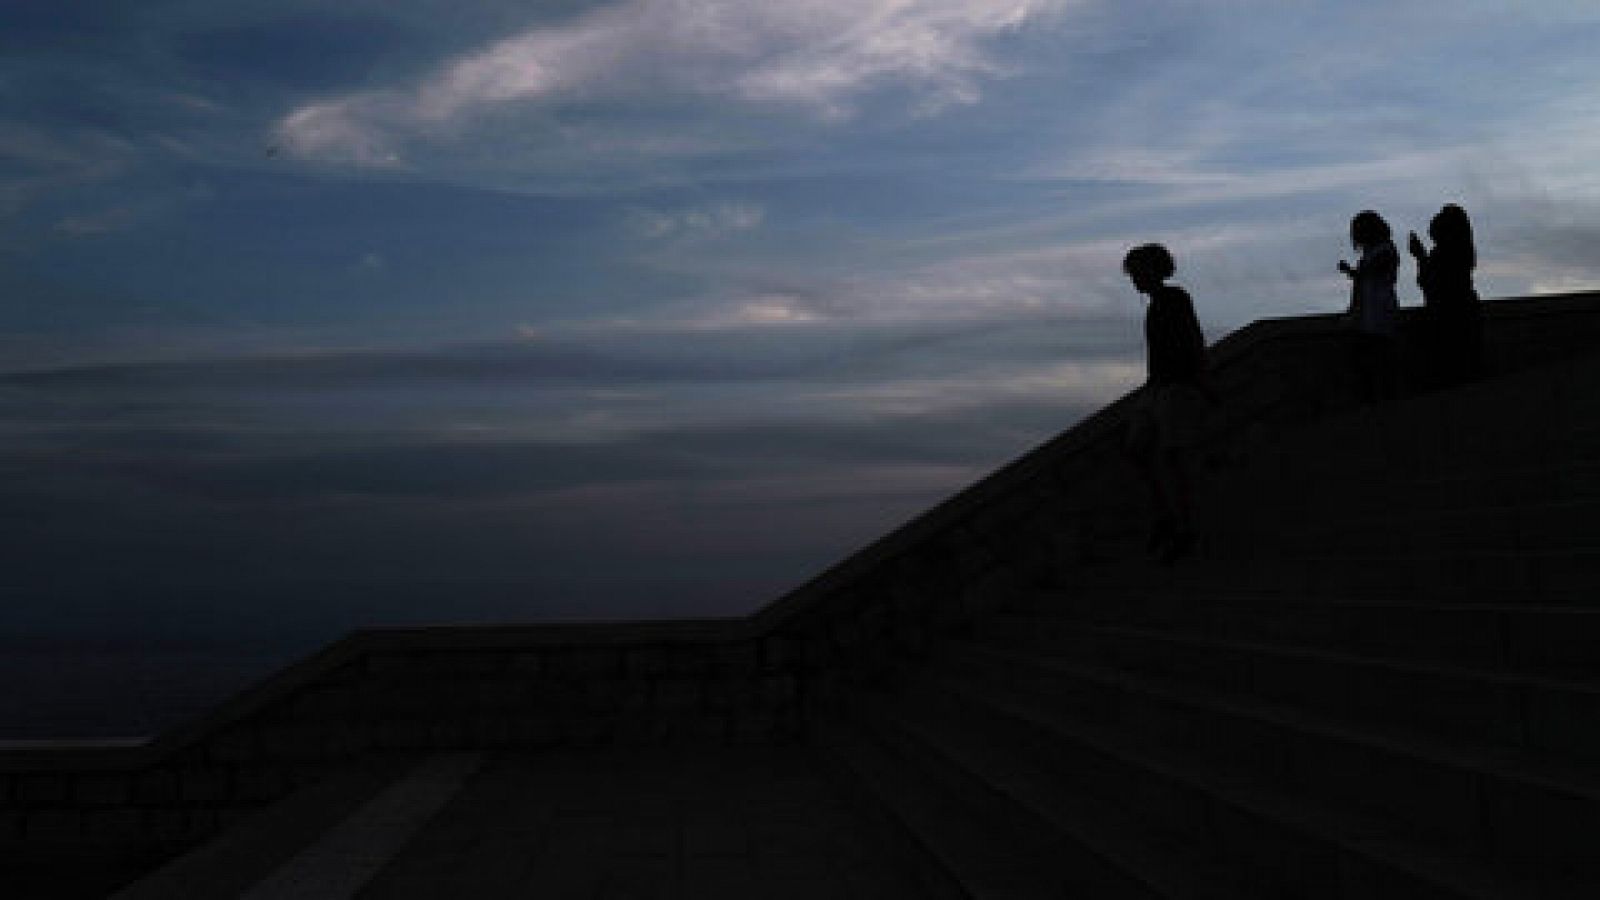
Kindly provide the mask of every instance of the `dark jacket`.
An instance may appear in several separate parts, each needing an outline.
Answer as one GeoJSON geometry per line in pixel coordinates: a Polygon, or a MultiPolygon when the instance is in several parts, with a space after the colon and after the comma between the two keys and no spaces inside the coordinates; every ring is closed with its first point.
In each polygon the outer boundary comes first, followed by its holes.
{"type": "Polygon", "coordinates": [[[1144,324],[1147,349],[1148,384],[1153,387],[1181,383],[1200,385],[1204,382],[1206,366],[1206,344],[1189,295],[1181,287],[1162,285],[1151,293],[1144,324]]]}
{"type": "Polygon", "coordinates": [[[1419,259],[1417,282],[1423,293],[1425,308],[1435,315],[1465,314],[1470,315],[1477,311],[1479,300],[1473,284],[1471,251],[1440,244],[1429,254],[1419,259]]]}

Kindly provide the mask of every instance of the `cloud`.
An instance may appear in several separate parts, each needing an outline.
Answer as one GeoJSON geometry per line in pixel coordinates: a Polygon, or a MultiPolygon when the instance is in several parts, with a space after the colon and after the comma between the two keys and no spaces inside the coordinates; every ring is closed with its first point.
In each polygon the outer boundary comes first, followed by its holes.
{"type": "Polygon", "coordinates": [[[490,382],[617,384],[781,377],[792,373],[795,363],[733,358],[696,358],[677,352],[653,352],[643,346],[617,351],[570,342],[526,341],[493,344],[477,344],[416,350],[331,350],[225,358],[93,365],[0,375],[0,387],[59,389],[83,391],[152,390],[204,393],[242,390],[319,390],[366,384],[490,382]]]}
{"type": "Polygon", "coordinates": [[[238,431],[229,447],[95,427],[28,456],[7,455],[0,493],[5,538],[14,558],[0,620],[9,635],[229,636],[248,632],[255,643],[295,636],[311,645],[358,625],[428,621],[485,621],[738,614],[762,603],[1075,418],[1082,410],[1059,404],[1049,408],[993,408],[961,416],[803,428],[775,425],[663,428],[604,443],[446,440],[438,436],[373,436],[353,447],[328,449],[298,432],[291,444],[266,446],[253,428],[238,431]]]}
{"type": "Polygon", "coordinates": [[[0,395],[0,429],[9,452],[0,457],[0,523],[19,563],[10,574],[13,602],[0,613],[11,633],[92,627],[234,633],[259,618],[254,634],[298,627],[317,637],[359,624],[441,616],[490,620],[557,615],[616,616],[735,612],[758,604],[980,474],[1058,431],[1097,405],[1125,363],[1080,367],[1075,377],[1056,364],[1021,379],[967,371],[958,349],[924,336],[904,357],[924,361],[933,374],[861,371],[844,383],[824,371],[781,392],[749,391],[739,403],[706,403],[696,384],[685,394],[659,384],[629,399],[620,391],[561,394],[567,416],[617,413],[618,427],[570,433],[520,406],[530,392],[491,382],[475,393],[440,397],[404,384],[365,385],[352,407],[328,402],[264,408],[250,393],[192,399],[148,389],[119,401],[98,391],[82,399],[14,385],[0,395]],[[386,408],[429,405],[407,425],[384,421],[386,408]]]}
{"type": "Polygon", "coordinates": [[[758,228],[765,220],[765,210],[761,205],[729,202],[674,211],[663,211],[636,207],[628,212],[628,226],[634,233],[649,239],[661,239],[679,236],[715,236],[758,228]]]}
{"type": "Polygon", "coordinates": [[[401,146],[412,139],[450,137],[474,119],[513,103],[576,101],[665,90],[767,107],[797,107],[832,121],[848,117],[861,94],[890,85],[912,90],[923,112],[977,100],[980,81],[1006,71],[984,51],[983,42],[1064,8],[1070,0],[807,0],[791,3],[750,3],[745,0],[631,0],[587,13],[566,24],[531,28],[449,61],[408,89],[366,90],[304,104],[285,115],[276,127],[282,147],[302,158],[384,167],[402,166],[401,146]]]}
{"type": "Polygon", "coordinates": [[[1489,277],[1513,279],[1532,293],[1579,291],[1600,288],[1600,258],[1594,250],[1600,243],[1600,209],[1592,209],[1587,216],[1553,216],[1547,221],[1527,221],[1479,236],[1480,253],[1485,255],[1479,274],[1489,277]]]}
{"type": "Polygon", "coordinates": [[[56,222],[55,229],[59,232],[77,237],[99,235],[123,230],[130,227],[134,219],[133,209],[126,206],[120,206],[94,213],[63,217],[56,222]]]}
{"type": "Polygon", "coordinates": [[[733,309],[732,314],[724,320],[713,320],[714,324],[721,321],[737,325],[774,325],[808,323],[819,321],[821,317],[797,298],[780,294],[770,294],[757,297],[742,303],[733,309]]]}
{"type": "Polygon", "coordinates": [[[1205,165],[1190,153],[1143,154],[1133,149],[1073,160],[1035,175],[1082,181],[1100,181],[1164,188],[1158,206],[1194,205],[1338,191],[1353,188],[1388,188],[1465,167],[1473,155],[1467,148],[1431,149],[1426,151],[1348,162],[1229,170],[1205,165]]]}
{"type": "Polygon", "coordinates": [[[59,426],[39,433],[4,461],[12,498],[51,493],[76,485],[73,503],[91,504],[108,483],[122,484],[111,493],[121,498],[147,492],[214,503],[279,503],[333,500],[359,495],[423,498],[461,502],[650,481],[705,484],[794,475],[823,476],[867,468],[934,466],[974,468],[991,465],[1018,453],[1086,413],[1094,404],[1054,379],[1049,392],[1014,391],[985,403],[933,408],[899,407],[859,421],[782,422],[755,417],[736,422],[655,426],[597,439],[533,439],[490,432],[472,434],[354,435],[329,445],[326,436],[309,433],[266,442],[249,427],[59,426]]]}
{"type": "Polygon", "coordinates": [[[40,196],[64,187],[108,179],[126,170],[137,151],[124,139],[96,130],[72,129],[49,130],[23,122],[0,120],[0,217],[16,214],[40,196]]]}
{"type": "Polygon", "coordinates": [[[351,267],[353,271],[364,274],[377,274],[385,271],[389,268],[387,258],[381,253],[374,251],[369,251],[361,256],[351,267]]]}
{"type": "Polygon", "coordinates": [[[0,390],[16,396],[190,397],[240,392],[330,391],[396,387],[509,385],[568,389],[848,381],[923,372],[930,365],[953,372],[987,364],[1022,365],[1067,358],[1094,360],[1128,353],[1126,317],[1058,314],[937,320],[829,321],[789,297],[752,297],[727,316],[521,328],[519,340],[404,349],[331,349],[290,353],[253,352],[235,356],[79,365],[0,374],[0,390]]]}

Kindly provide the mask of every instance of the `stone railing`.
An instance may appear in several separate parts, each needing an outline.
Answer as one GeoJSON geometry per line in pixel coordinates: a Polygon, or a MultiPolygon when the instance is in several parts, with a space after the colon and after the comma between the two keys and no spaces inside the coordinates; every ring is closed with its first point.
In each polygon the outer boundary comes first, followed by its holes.
{"type": "Polygon", "coordinates": [[[800,667],[773,642],[753,635],[747,620],[729,621],[378,629],[356,631],[230,701],[199,720],[146,741],[12,742],[0,746],[0,859],[59,855],[67,850],[159,857],[207,836],[263,803],[366,758],[439,749],[707,742],[726,743],[796,740],[802,723],[800,667]]]}
{"type": "MultiPolygon", "coordinates": [[[[147,740],[116,742],[16,742],[0,745],[0,847],[29,848],[70,845],[171,849],[208,835],[243,812],[342,766],[381,754],[448,748],[692,742],[781,742],[799,739],[811,710],[837,690],[870,678],[900,654],[917,653],[928,637],[970,622],[1013,588],[1063,560],[1090,559],[1117,512],[1143,506],[1143,496],[1118,448],[1129,397],[1124,398],[914,519],[749,617],[725,620],[361,630],[277,674],[188,725],[147,740]]],[[[1268,431],[1351,406],[1354,398],[1337,316],[1311,316],[1257,322],[1223,338],[1212,350],[1216,385],[1226,401],[1216,417],[1208,451],[1226,452],[1268,431]]],[[[1541,361],[1591,352],[1600,337],[1600,293],[1496,301],[1490,305],[1492,357],[1499,371],[1527,368],[1541,361]]]]}

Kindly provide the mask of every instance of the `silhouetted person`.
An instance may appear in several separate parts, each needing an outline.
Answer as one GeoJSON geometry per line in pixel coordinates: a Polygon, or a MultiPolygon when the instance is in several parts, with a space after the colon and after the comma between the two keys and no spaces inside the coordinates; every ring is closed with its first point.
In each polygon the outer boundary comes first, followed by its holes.
{"type": "Polygon", "coordinates": [[[1462,207],[1448,203],[1432,218],[1428,231],[1435,248],[1430,252],[1414,232],[1410,234],[1409,249],[1417,264],[1417,282],[1423,293],[1424,301],[1419,342],[1428,379],[1433,386],[1449,386],[1474,380],[1482,374],[1484,363],[1484,328],[1482,306],[1473,284],[1473,271],[1476,261],[1471,222],[1462,207]]]}
{"type": "Polygon", "coordinates": [[[1149,299],[1144,324],[1147,349],[1147,379],[1128,422],[1128,447],[1149,487],[1154,515],[1148,548],[1169,563],[1192,551],[1196,538],[1193,510],[1194,448],[1200,437],[1209,405],[1214,401],[1208,381],[1205,342],[1190,297],[1183,289],[1164,282],[1175,273],[1175,263],[1166,248],[1159,244],[1146,244],[1129,251],[1122,266],[1137,290],[1149,299]]]}
{"type": "Polygon", "coordinates": [[[1360,255],[1356,266],[1341,259],[1337,268],[1351,279],[1350,305],[1347,314],[1351,330],[1352,360],[1363,402],[1370,403],[1388,402],[1396,393],[1398,302],[1395,288],[1400,260],[1388,224],[1375,211],[1365,210],[1353,217],[1350,226],[1350,237],[1353,247],[1360,255]]]}

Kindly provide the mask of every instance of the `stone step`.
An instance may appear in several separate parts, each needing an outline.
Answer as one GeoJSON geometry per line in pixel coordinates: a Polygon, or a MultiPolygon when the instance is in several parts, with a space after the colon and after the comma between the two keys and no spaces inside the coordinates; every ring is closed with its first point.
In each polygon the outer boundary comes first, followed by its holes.
{"type": "Polygon", "coordinates": [[[763,897],[784,900],[878,897],[893,900],[940,895],[918,886],[869,829],[859,821],[807,747],[778,748],[615,748],[499,753],[356,894],[356,900],[435,900],[444,896],[488,900],[534,897],[562,900],[595,900],[763,897]]]}
{"type": "Polygon", "coordinates": [[[1249,558],[1212,553],[1203,534],[1195,555],[1168,566],[1157,565],[1141,547],[1129,543],[1102,565],[1059,566],[1050,579],[1050,587],[1080,592],[1107,590],[1156,590],[1181,593],[1232,590],[1250,593],[1271,592],[1330,598],[1390,597],[1403,592],[1425,602],[1479,602],[1553,605],[1595,602],[1600,591],[1600,548],[1500,551],[1452,551],[1392,553],[1323,552],[1288,555],[1265,552],[1249,558]]]}
{"type": "MultiPolygon", "coordinates": [[[[1412,479],[1446,477],[1491,478],[1497,471],[1535,464],[1547,466],[1585,466],[1600,462],[1600,429],[1568,422],[1554,424],[1531,433],[1506,422],[1486,429],[1474,422],[1474,432],[1454,435],[1435,423],[1403,421],[1398,413],[1386,420],[1360,414],[1286,434],[1272,445],[1237,450],[1232,458],[1224,450],[1225,471],[1245,474],[1289,476],[1312,483],[1333,482],[1352,477],[1412,479]]],[[[1478,416],[1478,412],[1462,412],[1464,419],[1478,416]]]]}
{"type": "Polygon", "coordinates": [[[847,900],[863,896],[895,900],[965,895],[927,890],[890,863],[874,835],[857,820],[807,747],[635,748],[430,755],[403,766],[375,764],[344,779],[334,779],[265,811],[116,896],[120,900],[306,900],[435,900],[441,896],[493,900],[535,896],[561,900],[625,898],[772,898],[776,900],[847,900]]]}
{"type": "Polygon", "coordinates": [[[1298,557],[1257,559],[1241,567],[1240,578],[1248,583],[1273,584],[1313,593],[1413,590],[1422,598],[1470,593],[1501,592],[1503,602],[1542,604],[1556,603],[1600,588],[1600,547],[1544,550],[1412,552],[1404,555],[1347,553],[1306,554],[1298,557]]]}
{"type": "Polygon", "coordinates": [[[1088,665],[978,645],[955,645],[940,669],[1005,690],[1026,692],[1090,722],[1109,726],[1177,753],[1248,770],[1275,788],[1314,799],[1317,803],[1403,824],[1412,837],[1450,850],[1527,868],[1567,870],[1600,881],[1600,860],[1593,852],[1592,835],[1600,825],[1600,773],[1594,768],[1497,748],[1444,741],[1401,729],[1386,729],[1308,713],[1296,707],[1088,665]]]}
{"type": "Polygon", "coordinates": [[[1301,511],[1313,504],[1324,509],[1377,510],[1398,508],[1425,510],[1444,510],[1472,507],[1499,508],[1522,505],[1566,502],[1600,496],[1600,463],[1591,460],[1567,461],[1542,459],[1529,463],[1452,474],[1432,469],[1411,473],[1392,470],[1317,477],[1297,468],[1282,472],[1252,469],[1238,470],[1201,487],[1217,498],[1251,497],[1251,507],[1301,511]]]}
{"type": "Polygon", "coordinates": [[[1600,643],[1600,607],[1485,604],[1420,604],[1401,596],[1385,602],[1289,598],[1282,595],[1204,595],[1174,596],[1151,592],[1089,593],[1038,590],[1020,593],[1004,610],[975,626],[981,633],[1024,635],[1065,632],[1082,625],[1121,625],[1233,640],[1567,678],[1600,676],[1600,657],[1593,652],[1600,643]]]}
{"type": "MultiPolygon", "coordinates": [[[[1223,482],[1200,486],[1194,513],[1211,550],[1219,556],[1247,557],[1315,552],[1324,548],[1347,552],[1516,551],[1520,549],[1600,549],[1600,472],[1585,472],[1596,484],[1570,488],[1579,477],[1544,476],[1545,488],[1516,494],[1532,477],[1505,486],[1490,482],[1414,485],[1378,480],[1348,479],[1314,488],[1298,485],[1223,482]]],[[[1107,540],[1141,540],[1151,524],[1148,504],[1133,504],[1085,524],[1107,540]]]]}
{"type": "Polygon", "coordinates": [[[904,856],[914,862],[916,875],[929,887],[929,895],[977,900],[1050,896],[1046,889],[1036,884],[1039,859],[1027,859],[1016,847],[977,818],[972,810],[936,787],[854,720],[835,716],[815,722],[811,741],[846,789],[861,796],[864,805],[876,807],[890,829],[899,832],[904,856]]]}
{"type": "Polygon", "coordinates": [[[1255,489],[1266,497],[1298,501],[1330,500],[1339,505],[1370,503],[1380,490],[1418,504],[1453,504],[1463,497],[1504,498],[1519,485],[1533,486],[1538,494],[1548,494],[1551,485],[1570,484],[1574,489],[1592,491],[1592,482],[1586,477],[1600,461],[1600,449],[1563,441],[1562,447],[1531,450],[1525,456],[1494,459],[1408,459],[1405,448],[1391,447],[1370,452],[1364,458],[1347,455],[1334,444],[1307,441],[1248,456],[1215,458],[1212,465],[1201,465],[1197,488],[1203,493],[1215,489],[1236,494],[1255,489]],[[1471,491],[1457,496],[1445,492],[1451,484],[1471,491]]]}
{"type": "MultiPolygon", "coordinates": [[[[1449,527],[1455,522],[1474,526],[1497,517],[1512,516],[1527,529],[1549,521],[1558,536],[1562,527],[1592,525],[1596,521],[1595,508],[1600,501],[1600,466],[1590,463],[1562,465],[1541,461],[1537,468],[1502,471],[1475,471],[1469,476],[1441,477],[1432,471],[1421,477],[1394,472],[1348,472],[1323,478],[1297,469],[1279,476],[1246,472],[1217,477],[1199,476],[1195,509],[1200,517],[1234,529],[1290,529],[1291,536],[1339,534],[1354,526],[1386,521],[1402,521],[1414,527],[1449,527]]],[[[1135,529],[1148,521],[1149,507],[1143,483],[1135,483],[1128,503],[1095,511],[1097,524],[1112,532],[1135,529]]]]}
{"type": "MultiPolygon", "coordinates": [[[[1338,547],[1344,553],[1457,552],[1580,549],[1600,549],[1600,466],[1587,466],[1475,479],[1434,479],[1418,483],[1397,478],[1345,477],[1330,482],[1269,480],[1234,478],[1199,482],[1195,514],[1210,555],[1232,558],[1297,555],[1338,547]]],[[[1084,525],[1101,542],[1140,550],[1152,521],[1143,485],[1133,487],[1134,500],[1084,518],[1084,525]]]]}
{"type": "Polygon", "coordinates": [[[1388,820],[1325,808],[1264,784],[1257,774],[1139,740],[1121,728],[1089,722],[1014,689],[1000,689],[973,679],[936,672],[903,687],[897,701],[918,715],[941,716],[948,726],[979,732],[995,743],[1025,749],[1060,778],[1066,789],[1090,793],[1109,803],[1120,803],[1149,827],[1189,844],[1245,879],[1253,879],[1264,887],[1247,896],[1326,898],[1543,898],[1588,896],[1548,877],[1543,884],[1533,877],[1499,871],[1470,856],[1446,853],[1417,842],[1388,820]]]}
{"type": "Polygon", "coordinates": [[[1214,900],[1250,894],[1228,871],[1197,857],[1192,850],[1155,833],[1120,807],[1064,787],[1049,771],[1013,748],[998,746],[967,730],[908,714],[895,697],[865,691],[851,700],[858,719],[947,789],[969,799],[973,806],[989,808],[992,816],[1016,821],[1023,834],[1059,836],[1061,859],[1074,868],[1061,888],[1070,896],[1125,897],[1214,900]]]}
{"type": "Polygon", "coordinates": [[[1201,637],[1160,630],[1088,625],[1055,633],[989,634],[992,645],[1182,682],[1297,707],[1350,722],[1406,728],[1417,733],[1575,760],[1600,760],[1600,683],[1496,672],[1470,668],[1384,659],[1254,642],[1201,637]]]}
{"type": "Polygon", "coordinates": [[[322,779],[249,816],[218,837],[181,856],[112,895],[112,900],[214,900],[242,897],[248,889],[301,852],[325,832],[401,777],[415,762],[408,757],[373,758],[345,772],[322,779]]]}
{"type": "MultiPolygon", "coordinates": [[[[1596,403],[1587,390],[1570,388],[1566,382],[1552,382],[1549,371],[1526,373],[1437,394],[1404,398],[1385,408],[1344,411],[1273,434],[1270,430],[1243,428],[1224,452],[1235,464],[1231,468],[1267,472],[1294,472],[1302,479],[1321,480],[1357,470],[1416,474],[1493,469],[1524,464],[1530,460],[1600,460],[1600,429],[1595,429],[1596,403]]],[[[1592,378],[1596,366],[1584,366],[1582,379],[1592,378]]]]}
{"type": "Polygon", "coordinates": [[[1230,514],[1214,514],[1203,523],[1210,551],[1216,556],[1250,558],[1268,554],[1281,557],[1314,554],[1336,548],[1341,553],[1384,554],[1545,551],[1600,549],[1600,500],[1600,496],[1585,499],[1510,506],[1483,505],[1467,498],[1459,507],[1446,509],[1414,508],[1398,498],[1374,504],[1374,509],[1358,512],[1333,512],[1320,504],[1314,517],[1302,507],[1280,508],[1242,507],[1230,514]]]}
{"type": "Polygon", "coordinates": [[[502,757],[482,767],[449,804],[420,829],[357,895],[358,900],[422,900],[439,896],[493,897],[511,893],[539,842],[539,832],[549,825],[539,813],[540,788],[548,795],[552,785],[545,781],[530,783],[520,776],[522,767],[502,757]]]}
{"type": "Polygon", "coordinates": [[[1598,410],[1590,391],[1572,386],[1593,378],[1598,368],[1591,361],[1583,367],[1579,382],[1553,381],[1551,371],[1531,371],[1444,392],[1403,398],[1386,407],[1350,410],[1307,423],[1279,436],[1279,444],[1340,448],[1340,463],[1358,462],[1382,450],[1412,461],[1451,463],[1457,460],[1478,461],[1487,458],[1508,462],[1525,459],[1530,451],[1600,450],[1600,435],[1591,425],[1598,410]],[[1495,415],[1485,416],[1484,409],[1494,409],[1495,415]]]}

